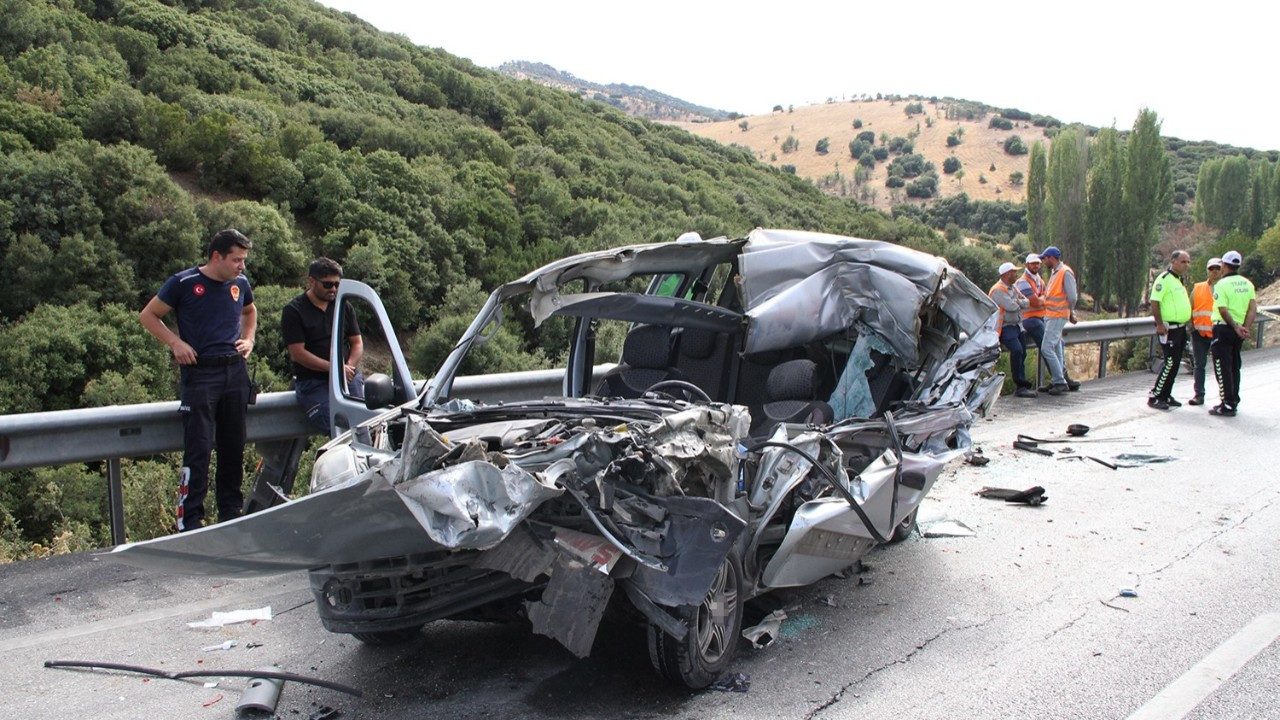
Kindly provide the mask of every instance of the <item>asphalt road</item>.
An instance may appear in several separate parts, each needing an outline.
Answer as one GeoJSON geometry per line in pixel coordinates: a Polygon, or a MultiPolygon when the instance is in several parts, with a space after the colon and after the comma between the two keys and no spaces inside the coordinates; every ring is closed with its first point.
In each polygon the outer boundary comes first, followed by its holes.
{"type": "MultiPolygon", "coordinates": [[[[359,688],[363,697],[287,682],[275,716],[305,719],[330,706],[343,718],[1172,718],[1280,718],[1280,599],[1280,486],[1275,482],[1280,416],[1280,351],[1269,349],[1246,354],[1242,411],[1237,418],[1216,418],[1190,406],[1164,413],[1144,407],[1151,375],[1135,374],[1088,382],[1080,393],[1029,400],[1006,398],[973,434],[989,463],[979,467],[957,461],[939,482],[922,510],[922,530],[956,520],[973,531],[969,537],[913,537],[900,545],[873,550],[863,573],[777,596],[789,615],[778,641],[761,651],[744,645],[733,670],[751,677],[748,692],[686,692],[667,687],[651,672],[641,637],[624,628],[603,628],[592,657],[577,661],[554,642],[516,627],[442,621],[426,628],[420,640],[398,648],[376,649],[321,629],[302,573],[239,582],[167,576],[83,555],[0,566],[0,708],[13,718],[232,718],[246,679],[151,680],[128,672],[44,668],[45,660],[95,660],[164,669],[249,669],[270,666],[359,688]],[[218,610],[258,608],[270,604],[274,619],[208,631],[186,627],[218,610]],[[1046,445],[1056,456],[1046,457],[1011,448],[1017,434],[1059,439],[1070,422],[1091,425],[1088,442],[1046,445]],[[1038,508],[975,497],[983,486],[1019,488],[1044,486],[1050,499],[1038,508]],[[1091,460],[1060,459],[1064,449],[1131,466],[1113,470],[1091,460]],[[235,639],[231,650],[201,650],[235,639]]],[[[1190,376],[1182,375],[1175,396],[1190,396],[1190,376]]]]}

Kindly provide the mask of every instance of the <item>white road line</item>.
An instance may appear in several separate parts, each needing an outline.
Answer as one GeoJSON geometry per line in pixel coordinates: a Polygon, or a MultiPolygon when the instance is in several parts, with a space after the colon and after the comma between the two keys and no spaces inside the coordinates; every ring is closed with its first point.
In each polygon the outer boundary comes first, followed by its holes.
{"type": "Polygon", "coordinates": [[[1202,701],[1233,676],[1256,655],[1280,638],[1280,614],[1273,613],[1259,616],[1248,625],[1215,649],[1211,653],[1128,717],[1128,720],[1175,720],[1185,717],[1202,701]]]}

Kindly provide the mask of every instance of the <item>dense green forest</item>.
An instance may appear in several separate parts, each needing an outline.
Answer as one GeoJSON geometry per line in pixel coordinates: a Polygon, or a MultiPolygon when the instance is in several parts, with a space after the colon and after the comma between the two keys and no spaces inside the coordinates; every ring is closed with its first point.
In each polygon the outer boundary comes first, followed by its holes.
{"type": "MultiPolygon", "coordinates": [[[[1043,238],[1028,232],[1022,206],[951,201],[893,217],[823,193],[808,182],[755,161],[749,152],[703,140],[678,129],[627,116],[608,105],[503,76],[305,0],[0,0],[0,328],[0,414],[174,399],[175,373],[167,353],[137,324],[136,313],[170,273],[200,262],[207,237],[223,227],[238,227],[255,242],[248,272],[259,309],[259,376],[269,389],[284,390],[287,369],[277,321],[281,307],[300,290],[306,261],[323,253],[378,290],[406,341],[415,373],[427,374],[490,288],[562,255],[630,243],[671,240],[684,232],[737,236],[759,225],[811,229],[892,241],[945,256],[984,287],[994,280],[994,267],[1043,238]],[[988,227],[994,240],[968,246],[949,227],[988,227]],[[1018,235],[1012,249],[997,242],[1018,235]]],[[[101,545],[107,541],[101,468],[76,466],[0,475],[0,560],[101,545]]],[[[125,487],[131,540],[162,534],[171,524],[175,461],[162,458],[126,462],[125,487]]],[[[513,321],[477,371],[529,369],[549,361],[513,321]]]]}

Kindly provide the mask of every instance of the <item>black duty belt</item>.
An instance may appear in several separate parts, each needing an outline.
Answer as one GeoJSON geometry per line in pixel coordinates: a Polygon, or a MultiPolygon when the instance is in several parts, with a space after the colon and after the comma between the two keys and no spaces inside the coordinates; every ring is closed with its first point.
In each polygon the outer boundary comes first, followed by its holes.
{"type": "Polygon", "coordinates": [[[244,362],[244,357],[239,354],[232,354],[230,355],[202,356],[197,356],[195,365],[199,367],[224,367],[244,362]]]}

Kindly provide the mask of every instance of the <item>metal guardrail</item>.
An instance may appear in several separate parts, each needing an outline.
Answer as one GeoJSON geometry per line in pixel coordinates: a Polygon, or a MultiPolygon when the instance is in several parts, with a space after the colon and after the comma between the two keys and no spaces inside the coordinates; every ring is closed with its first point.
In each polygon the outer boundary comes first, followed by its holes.
{"type": "MultiPolygon", "coordinates": [[[[0,416],[0,472],[84,462],[107,462],[108,500],[113,543],[125,542],[120,460],[182,450],[184,435],[176,401],[93,408],[0,416]]],[[[490,402],[527,400],[562,394],[563,373],[557,369],[457,377],[453,387],[454,396],[490,402]]],[[[300,438],[318,434],[303,413],[291,391],[260,394],[257,404],[248,408],[247,441],[257,443],[300,438]]],[[[1104,376],[1110,342],[1138,337],[1154,338],[1154,325],[1149,317],[1084,322],[1064,328],[1064,341],[1068,344],[1099,343],[1099,377],[1104,376]]],[[[1255,332],[1255,345],[1261,346],[1265,317],[1259,316],[1255,332]]],[[[1263,309],[1280,314],[1280,305],[1263,309]]],[[[597,366],[597,375],[612,366],[597,366]]]]}

